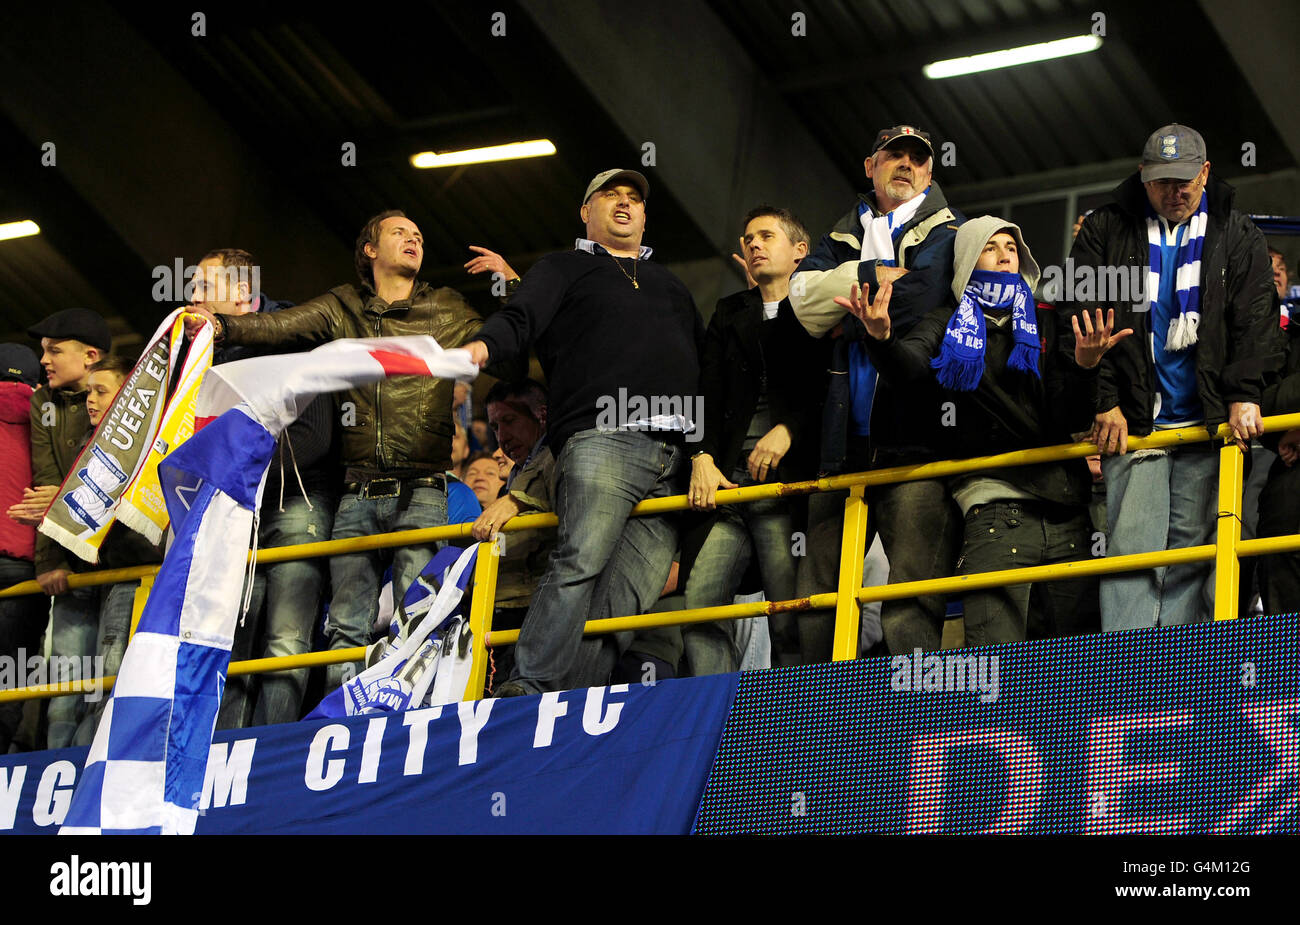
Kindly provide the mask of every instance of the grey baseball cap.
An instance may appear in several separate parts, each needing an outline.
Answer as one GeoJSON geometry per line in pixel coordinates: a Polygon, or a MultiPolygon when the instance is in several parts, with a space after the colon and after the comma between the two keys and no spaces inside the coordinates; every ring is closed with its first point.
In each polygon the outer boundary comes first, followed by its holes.
{"type": "Polygon", "coordinates": [[[1207,159],[1204,140],[1198,131],[1177,123],[1164,126],[1154,132],[1148,139],[1144,147],[1141,164],[1141,181],[1146,182],[1169,178],[1181,180],[1190,180],[1198,174],[1207,159]]]}
{"type": "Polygon", "coordinates": [[[644,200],[648,199],[648,182],[642,174],[633,170],[611,169],[602,172],[596,175],[589,184],[583,198],[583,205],[589,200],[593,193],[622,180],[627,181],[637,188],[644,200]]]}

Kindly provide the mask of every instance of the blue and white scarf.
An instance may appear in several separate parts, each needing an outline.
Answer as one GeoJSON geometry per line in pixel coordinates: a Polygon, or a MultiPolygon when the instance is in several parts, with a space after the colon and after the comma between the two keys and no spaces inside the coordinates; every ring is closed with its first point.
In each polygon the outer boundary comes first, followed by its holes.
{"type": "MultiPolygon", "coordinates": [[[[1176,260],[1176,296],[1178,315],[1171,319],[1165,349],[1171,352],[1183,351],[1197,343],[1200,317],[1200,301],[1201,258],[1207,221],[1207,197],[1203,191],[1197,211],[1188,219],[1186,235],[1178,246],[1176,260]]],[[[1148,298],[1152,312],[1159,297],[1162,266],[1162,220],[1148,204],[1146,223],[1149,249],[1148,298]]]]}
{"type": "Polygon", "coordinates": [[[1007,366],[1021,372],[1041,376],[1038,363],[1040,350],[1032,292],[1020,273],[973,270],[956,311],[950,319],[937,356],[930,362],[942,387],[955,391],[970,392],[977,388],[983,372],[986,343],[985,311],[1011,309],[1014,345],[1007,366]]]}

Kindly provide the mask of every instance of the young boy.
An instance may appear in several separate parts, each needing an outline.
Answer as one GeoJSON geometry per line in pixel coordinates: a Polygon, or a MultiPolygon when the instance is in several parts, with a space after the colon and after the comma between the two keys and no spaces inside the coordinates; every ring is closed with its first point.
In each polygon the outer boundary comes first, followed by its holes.
{"type": "MultiPolygon", "coordinates": [[[[103,676],[115,676],[121,664],[129,637],[134,598],[140,583],[136,580],[100,587],[101,599],[96,640],[97,666],[103,676]]],[[[132,362],[116,356],[108,356],[92,365],[88,374],[86,408],[90,425],[85,435],[88,440],[108,410],[132,368],[132,362]]],[[[101,546],[97,569],[113,569],[162,562],[161,548],[152,545],[145,537],[115,522],[110,528],[101,546]]],[[[90,744],[108,698],[101,696],[92,706],[77,728],[74,745],[90,744]]]]}
{"type": "MultiPolygon", "coordinates": [[[[28,330],[29,335],[41,341],[41,362],[48,382],[33,393],[30,408],[32,483],[34,488],[24,493],[24,501],[10,508],[9,517],[23,523],[38,524],[80,452],[88,426],[85,405],[90,367],[109,352],[112,338],[104,318],[87,309],[73,308],[53,314],[28,330]]],[[[37,534],[35,550],[35,578],[45,592],[54,596],[51,628],[53,655],[69,656],[76,665],[94,652],[99,598],[96,588],[69,589],[67,578],[71,570],[71,554],[45,535],[37,534]]],[[[85,701],[79,697],[58,697],[49,702],[48,748],[71,746],[85,701]]],[[[50,681],[73,680],[70,676],[54,678],[50,681]]]]}

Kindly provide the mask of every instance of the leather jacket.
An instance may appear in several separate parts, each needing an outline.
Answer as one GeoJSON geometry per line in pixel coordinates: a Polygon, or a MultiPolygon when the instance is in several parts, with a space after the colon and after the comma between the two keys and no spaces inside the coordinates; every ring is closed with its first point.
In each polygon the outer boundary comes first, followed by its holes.
{"type": "MultiPolygon", "coordinates": [[[[473,339],[484,322],[457,291],[417,281],[410,297],[388,305],[369,286],[343,285],[304,303],[272,313],[222,316],[225,326],[223,345],[308,349],[336,339],[431,335],[444,348],[459,347],[473,339]]],[[[399,376],[340,393],[341,464],[364,474],[407,471],[441,472],[451,467],[453,381],[423,376],[399,376]]]]}

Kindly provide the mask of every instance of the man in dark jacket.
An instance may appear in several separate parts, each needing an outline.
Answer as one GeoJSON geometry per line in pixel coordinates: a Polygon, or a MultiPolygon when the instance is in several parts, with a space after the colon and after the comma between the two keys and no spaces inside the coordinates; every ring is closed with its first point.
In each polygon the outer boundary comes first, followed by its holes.
{"type": "MultiPolygon", "coordinates": [[[[1283,432],[1266,434],[1260,439],[1264,446],[1276,454],[1258,501],[1258,537],[1271,537],[1300,533],[1300,461],[1300,428],[1283,432]]],[[[1272,554],[1259,559],[1258,583],[1265,614],[1291,613],[1300,610],[1300,552],[1272,554]]],[[[1287,347],[1284,375],[1280,382],[1265,391],[1261,407],[1262,413],[1267,416],[1300,412],[1300,322],[1287,325],[1285,336],[1287,347]]]]}
{"type": "MultiPolygon", "coordinates": [[[[452,381],[404,375],[343,392],[339,412],[344,485],[330,537],[336,539],[446,525],[447,512],[444,471],[449,468],[452,437],[452,381]]],[[[395,209],[375,216],[363,226],[356,245],[356,266],[362,285],[343,285],[300,305],[272,313],[222,314],[195,307],[215,325],[216,347],[307,349],[335,339],[431,334],[443,348],[460,347],[476,333],[483,322],[458,293],[449,288],[436,289],[417,279],[424,255],[422,235],[414,222],[395,209]]],[[[330,569],[333,591],[327,630],[331,649],[368,645],[377,613],[384,555],[377,551],[331,557],[330,569]]],[[[394,600],[402,600],[409,584],[434,554],[434,546],[400,547],[393,552],[394,600]]],[[[356,670],[352,664],[330,666],[328,685],[335,688],[356,670]]]]}
{"type": "MultiPolygon", "coordinates": [[[[863,167],[872,186],[800,266],[792,280],[790,300],[800,321],[813,336],[835,335],[824,419],[821,470],[832,473],[931,461],[943,457],[934,449],[941,440],[942,411],[937,391],[926,383],[902,392],[878,380],[865,346],[863,325],[834,300],[846,298],[851,285],[865,285],[870,299],[886,281],[895,284],[890,313],[900,335],[949,297],[954,236],[963,216],[949,207],[937,183],[932,181],[933,151],[928,134],[908,125],[882,129],[863,167]]],[[[868,494],[869,511],[889,559],[891,584],[950,575],[961,533],[961,517],[941,479],[881,486],[868,494]]],[[[810,498],[808,554],[799,566],[799,596],[835,590],[844,493],[823,493],[810,498]]],[[[881,616],[888,650],[909,655],[914,648],[939,649],[946,606],[942,594],[885,602],[881,616]]],[[[831,640],[828,634],[815,660],[829,660],[831,640]]]]}
{"type": "MultiPolygon", "coordinates": [[[[762,205],[746,215],[741,242],[747,270],[758,285],[720,300],[707,329],[700,368],[704,403],[703,436],[693,457],[689,498],[696,511],[714,511],[717,489],[807,479],[816,475],[820,409],[824,396],[829,342],[812,338],[797,321],[787,299],[791,272],[807,254],[810,242],[805,226],[785,210],[762,205]]],[[[756,558],[767,600],[780,601],[795,598],[796,560],[792,553],[796,501],[782,498],[725,506],[708,517],[698,517],[681,544],[686,609],[731,604],[750,561],[756,558]]],[[[736,643],[736,621],[691,624],[683,628],[684,653],[694,676],[731,672],[739,669],[742,653],[736,643]]],[[[799,623],[788,613],[768,618],[775,653],[797,653],[799,623]]]]}
{"type": "MultiPolygon", "coordinates": [[[[1212,430],[1227,420],[1242,450],[1261,432],[1259,404],[1266,382],[1280,364],[1280,338],[1266,244],[1260,231],[1233,206],[1233,188],[1211,175],[1203,138],[1193,129],[1173,123],[1157,130],[1146,142],[1139,170],[1114,190],[1114,202],[1093,212],[1083,223],[1070,254],[1075,274],[1094,273],[1097,281],[1097,298],[1073,300],[1075,314],[1114,309],[1116,326],[1138,332],[1104,357],[1098,375],[1093,436],[1103,454],[1109,524],[1108,555],[1122,555],[1210,543],[1217,507],[1217,447],[1209,443],[1127,453],[1127,434],[1147,435],[1159,429],[1201,424],[1212,430]],[[1129,286],[1109,285],[1125,280],[1129,269],[1145,270],[1145,295],[1136,304],[1129,286]],[[1199,263],[1200,273],[1179,272],[1199,263]]],[[[1209,620],[1213,610],[1213,568],[1206,563],[1114,575],[1103,580],[1101,590],[1102,627],[1107,631],[1209,620]]],[[[1072,349],[1063,339],[1057,349],[1072,349]]]]}

